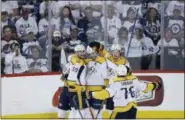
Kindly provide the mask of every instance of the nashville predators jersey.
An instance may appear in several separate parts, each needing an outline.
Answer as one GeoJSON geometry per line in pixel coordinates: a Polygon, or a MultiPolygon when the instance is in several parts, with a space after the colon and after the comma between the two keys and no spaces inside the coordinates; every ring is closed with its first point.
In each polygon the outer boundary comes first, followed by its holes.
{"type": "Polygon", "coordinates": [[[104,84],[104,80],[107,79],[107,68],[106,59],[103,57],[98,56],[95,60],[89,60],[87,64],[87,70],[86,81],[87,85],[98,86],[103,86],[104,84]]]}
{"type": "Polygon", "coordinates": [[[124,57],[120,57],[118,61],[115,61],[112,56],[108,56],[106,59],[108,68],[108,77],[110,78],[114,76],[115,76],[114,69],[119,65],[125,65],[130,68],[130,64],[129,63],[124,57]]]}
{"type": "Polygon", "coordinates": [[[74,54],[74,55],[69,56],[68,59],[69,63],[67,65],[65,71],[64,69],[64,74],[68,74],[67,80],[76,82],[76,83],[80,85],[81,83],[81,85],[85,85],[86,84],[85,80],[86,72],[86,68],[84,60],[83,60],[79,58],[74,54]],[[79,74],[79,70],[81,66],[85,66],[85,67],[80,76],[79,80],[78,81],[77,75],[79,74]],[[80,80],[80,84],[79,82],[80,80]]]}
{"type": "Polygon", "coordinates": [[[120,107],[127,107],[129,110],[132,106],[136,106],[136,96],[141,92],[145,92],[145,93],[150,91],[154,89],[154,85],[151,83],[146,83],[139,81],[136,77],[132,76],[127,76],[129,77],[113,77],[111,81],[112,81],[106,89],[98,92],[93,92],[93,94],[92,94],[95,99],[99,99],[102,100],[106,99],[110,97],[113,97],[114,104],[115,108],[119,106],[120,107]]]}

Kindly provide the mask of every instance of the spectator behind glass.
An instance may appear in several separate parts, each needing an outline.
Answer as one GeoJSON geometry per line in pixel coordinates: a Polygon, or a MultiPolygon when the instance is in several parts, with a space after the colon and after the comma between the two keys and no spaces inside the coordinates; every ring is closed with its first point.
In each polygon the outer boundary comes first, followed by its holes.
{"type": "Polygon", "coordinates": [[[31,49],[32,55],[31,57],[27,59],[28,68],[29,68],[28,72],[31,73],[46,72],[50,71],[48,69],[48,65],[47,60],[46,58],[42,56],[42,53],[37,45],[36,46],[32,46],[31,49]]]}
{"type": "Polygon", "coordinates": [[[20,51],[20,47],[18,43],[16,42],[15,42],[11,44],[10,49],[11,47],[11,52],[5,56],[5,66],[4,73],[7,74],[16,74],[25,73],[28,69],[27,62],[26,64],[26,59],[25,57],[21,55],[20,51]]]}
{"type": "Polygon", "coordinates": [[[81,40],[78,39],[78,35],[77,28],[75,27],[71,29],[71,38],[68,42],[68,46],[64,48],[66,49],[65,50],[67,58],[68,58],[68,56],[75,53],[74,48],[76,45],[81,44],[81,40]]]}
{"type": "Polygon", "coordinates": [[[95,40],[101,40],[102,34],[102,26],[99,18],[97,18],[93,17],[93,8],[91,7],[87,7],[84,12],[85,13],[85,17],[84,18],[79,20],[78,22],[78,26],[77,24],[79,31],[78,35],[80,40],[84,43],[86,44],[90,43],[95,40]]]}
{"type": "Polygon", "coordinates": [[[121,18],[124,19],[126,18],[128,14],[127,14],[129,9],[131,8],[135,11],[137,11],[138,7],[139,9],[138,16],[142,16],[142,11],[141,7],[142,5],[140,0],[138,1],[132,1],[122,0],[124,1],[119,1],[119,5],[117,2],[116,6],[117,12],[118,10],[120,14],[121,12],[121,18]]]}
{"type": "Polygon", "coordinates": [[[53,33],[52,46],[52,71],[56,72],[61,71],[63,67],[64,67],[67,62],[66,61],[66,54],[64,50],[65,46],[63,46],[63,44],[65,41],[63,39],[59,30],[55,30],[53,33]]]}
{"type": "Polygon", "coordinates": [[[134,31],[134,36],[130,44],[130,46],[128,49],[128,45],[129,44],[125,45],[125,53],[127,54],[129,48],[129,52],[127,57],[129,58],[129,62],[130,62],[132,67],[135,69],[137,69],[148,70],[152,59],[152,55],[158,52],[159,50],[159,48],[155,46],[150,38],[144,36],[143,31],[143,30],[142,26],[138,25],[136,25],[135,32],[134,31]],[[138,64],[138,61],[140,61],[140,64],[138,64]]]}
{"type": "MultiPolygon", "coordinates": [[[[127,12],[127,17],[125,18],[122,26],[126,28],[127,28],[127,29],[129,32],[130,34],[132,32],[134,25],[135,20],[137,19],[136,16],[136,11],[132,8],[130,7],[127,12]]],[[[138,22],[137,20],[136,22],[138,22]]]]}
{"type": "Polygon", "coordinates": [[[114,40],[114,44],[118,44],[123,47],[127,44],[128,44],[128,42],[130,38],[129,37],[129,33],[127,29],[128,28],[122,27],[121,27],[118,32],[118,38],[115,38],[114,40]]]}
{"type": "MultiPolygon", "coordinates": [[[[165,35],[163,39],[159,40],[158,44],[156,44],[160,47],[166,47],[164,48],[171,47],[179,47],[179,45],[177,39],[173,38],[173,34],[171,28],[166,28],[165,31],[165,35]]],[[[160,69],[160,57],[161,53],[159,53],[156,59],[156,68],[160,69]]],[[[173,50],[169,51],[170,53],[176,55],[179,53],[176,51],[173,50]]]]}
{"type": "Polygon", "coordinates": [[[74,19],[72,15],[71,10],[68,6],[64,6],[61,12],[60,17],[60,29],[62,32],[64,38],[69,38],[70,36],[70,32],[71,26],[76,25],[74,19]]]}
{"type": "Polygon", "coordinates": [[[28,57],[32,55],[31,48],[31,47],[35,45],[39,46],[39,43],[34,34],[34,32],[31,28],[27,28],[26,31],[26,38],[23,43],[22,46],[22,50],[23,56],[24,54],[27,58],[28,57]]]}
{"type": "Polygon", "coordinates": [[[42,19],[41,18],[38,24],[39,30],[39,34],[43,34],[41,33],[43,32],[47,34],[49,27],[49,22],[48,11],[45,11],[43,16],[42,19]]]}
{"type": "Polygon", "coordinates": [[[121,20],[116,16],[115,9],[112,5],[108,5],[107,8],[107,16],[103,16],[100,20],[101,20],[101,24],[105,32],[105,19],[107,19],[107,24],[108,40],[108,44],[112,44],[113,40],[114,39],[119,36],[117,36],[118,31],[121,27],[121,20]]]}
{"type": "Polygon", "coordinates": [[[11,27],[15,27],[13,21],[12,23],[11,19],[8,18],[8,13],[6,9],[1,9],[1,28],[2,30],[5,25],[10,25],[11,27]]]}
{"type": "Polygon", "coordinates": [[[51,11],[50,15],[51,13],[51,17],[57,17],[58,15],[58,2],[56,0],[54,1],[45,0],[40,4],[39,8],[40,6],[39,11],[39,12],[42,18],[46,10],[47,11],[51,11]]]}
{"type": "Polygon", "coordinates": [[[140,22],[141,24],[144,28],[144,32],[147,37],[151,38],[154,44],[157,45],[158,42],[161,36],[160,33],[161,21],[160,16],[159,14],[156,6],[153,6],[153,4],[149,4],[148,8],[149,6],[149,8],[146,14],[143,18],[141,18],[140,22]]]}
{"type": "Polygon", "coordinates": [[[23,7],[21,11],[21,17],[18,21],[17,19],[16,26],[18,37],[21,39],[19,40],[24,40],[26,36],[26,29],[29,28],[33,29],[34,35],[37,35],[38,31],[38,27],[35,19],[34,18],[29,16],[29,11],[28,9],[23,7]]]}
{"type": "Polygon", "coordinates": [[[86,13],[85,12],[85,8],[89,6],[89,7],[93,8],[93,17],[98,18],[100,18],[102,14],[103,6],[103,1],[99,0],[95,1],[94,0],[84,1],[81,0],[80,2],[82,14],[86,13]]]}
{"type": "Polygon", "coordinates": [[[180,15],[184,17],[184,1],[182,0],[177,0],[175,1],[170,1],[170,4],[169,2],[168,6],[166,10],[166,14],[169,16],[172,16],[173,14],[174,9],[177,9],[181,11],[180,13],[182,14],[180,15]]]}
{"type": "Polygon", "coordinates": [[[184,33],[184,17],[181,16],[181,11],[178,9],[174,9],[173,12],[173,16],[169,16],[165,18],[165,24],[166,22],[165,27],[166,28],[168,27],[172,29],[173,37],[177,39],[180,39],[181,37],[184,33]]]}
{"type": "Polygon", "coordinates": [[[10,45],[14,42],[15,42],[17,41],[12,38],[13,34],[12,36],[12,30],[11,26],[7,25],[6,24],[3,28],[3,37],[1,39],[1,57],[4,58],[6,54],[10,53],[11,49],[10,51],[10,45]]]}
{"type": "Polygon", "coordinates": [[[6,0],[2,0],[1,3],[1,9],[6,9],[8,13],[9,18],[13,21],[11,22],[14,22],[19,18],[18,13],[18,1],[16,1],[8,0],[10,1],[6,0]]]}
{"type": "Polygon", "coordinates": [[[58,8],[58,12],[61,11],[59,10],[65,6],[69,6],[70,7],[72,11],[71,11],[73,16],[75,20],[76,23],[80,18],[81,17],[80,12],[81,7],[80,4],[80,0],[75,0],[73,1],[59,1],[57,2],[58,8]]]}

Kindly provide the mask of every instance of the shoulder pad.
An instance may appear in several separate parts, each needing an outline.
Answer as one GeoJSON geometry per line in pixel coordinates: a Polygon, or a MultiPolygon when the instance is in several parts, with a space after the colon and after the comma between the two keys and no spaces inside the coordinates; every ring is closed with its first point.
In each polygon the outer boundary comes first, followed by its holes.
{"type": "Polygon", "coordinates": [[[68,62],[69,62],[77,56],[74,54],[70,55],[68,57],[68,62]]]}
{"type": "Polygon", "coordinates": [[[98,56],[95,61],[101,64],[107,61],[106,60],[104,57],[103,57],[98,56]]]}

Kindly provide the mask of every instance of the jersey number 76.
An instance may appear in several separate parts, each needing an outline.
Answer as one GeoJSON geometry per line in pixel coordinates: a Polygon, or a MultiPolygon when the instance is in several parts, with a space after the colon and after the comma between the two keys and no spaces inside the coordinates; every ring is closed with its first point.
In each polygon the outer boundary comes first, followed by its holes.
{"type": "Polygon", "coordinates": [[[133,90],[134,86],[132,86],[128,88],[121,88],[121,90],[124,90],[125,95],[125,99],[129,99],[128,98],[129,93],[132,98],[135,97],[134,91],[133,90]]]}

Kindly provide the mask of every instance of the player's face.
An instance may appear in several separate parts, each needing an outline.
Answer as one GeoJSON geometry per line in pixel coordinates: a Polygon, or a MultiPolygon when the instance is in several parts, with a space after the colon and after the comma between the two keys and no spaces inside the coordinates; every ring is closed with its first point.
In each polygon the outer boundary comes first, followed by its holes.
{"type": "Polygon", "coordinates": [[[120,55],[120,51],[119,50],[115,50],[110,53],[112,53],[112,57],[115,59],[119,59],[121,54],[120,55]]]}
{"type": "Polygon", "coordinates": [[[76,52],[76,54],[79,58],[84,59],[86,54],[85,49],[84,51],[80,51],[76,52]]]}
{"type": "Polygon", "coordinates": [[[94,53],[88,54],[88,56],[90,59],[94,59],[98,56],[97,52],[92,52],[94,53]]]}
{"type": "Polygon", "coordinates": [[[68,8],[64,8],[63,11],[63,15],[64,17],[68,17],[69,15],[69,9],[68,8]]]}

